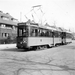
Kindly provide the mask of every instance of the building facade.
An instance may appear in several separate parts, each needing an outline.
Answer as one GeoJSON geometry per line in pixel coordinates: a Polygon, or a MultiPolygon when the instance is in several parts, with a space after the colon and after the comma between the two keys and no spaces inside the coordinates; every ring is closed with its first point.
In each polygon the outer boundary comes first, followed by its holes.
{"type": "Polygon", "coordinates": [[[5,40],[7,40],[8,36],[9,37],[12,39],[16,38],[17,34],[17,26],[18,20],[14,18],[8,13],[3,13],[1,10],[0,12],[0,43],[6,43],[5,40]]]}

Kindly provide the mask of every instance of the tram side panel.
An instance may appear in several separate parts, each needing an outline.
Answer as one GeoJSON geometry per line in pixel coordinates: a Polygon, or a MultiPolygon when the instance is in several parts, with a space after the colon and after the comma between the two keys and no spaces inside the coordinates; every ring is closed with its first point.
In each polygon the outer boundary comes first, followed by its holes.
{"type": "Polygon", "coordinates": [[[31,46],[38,46],[47,45],[52,46],[53,43],[52,30],[47,29],[43,28],[31,28],[30,35],[30,37],[28,37],[28,44],[29,48],[31,46]]]}
{"type": "Polygon", "coordinates": [[[51,37],[28,37],[28,44],[29,48],[31,46],[40,46],[47,45],[52,46],[53,42],[53,38],[51,37]]]}
{"type": "Polygon", "coordinates": [[[60,45],[62,43],[62,39],[59,37],[55,37],[54,40],[54,45],[60,45]]]}
{"type": "Polygon", "coordinates": [[[70,33],[66,33],[66,43],[71,43],[72,41],[72,35],[70,33]]]}
{"type": "Polygon", "coordinates": [[[57,31],[54,31],[54,35],[53,33],[54,39],[54,47],[56,45],[60,45],[62,42],[61,36],[61,32],[57,31]]]}
{"type": "Polygon", "coordinates": [[[71,38],[66,38],[66,42],[69,43],[73,42],[72,41],[71,38]]]}

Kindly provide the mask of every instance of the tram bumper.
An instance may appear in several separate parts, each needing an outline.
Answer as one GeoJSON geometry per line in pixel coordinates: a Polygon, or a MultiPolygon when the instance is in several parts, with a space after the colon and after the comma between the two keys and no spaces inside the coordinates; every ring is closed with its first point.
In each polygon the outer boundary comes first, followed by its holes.
{"type": "Polygon", "coordinates": [[[20,49],[27,48],[27,43],[25,43],[21,42],[17,44],[17,48],[22,48],[20,49]]]}

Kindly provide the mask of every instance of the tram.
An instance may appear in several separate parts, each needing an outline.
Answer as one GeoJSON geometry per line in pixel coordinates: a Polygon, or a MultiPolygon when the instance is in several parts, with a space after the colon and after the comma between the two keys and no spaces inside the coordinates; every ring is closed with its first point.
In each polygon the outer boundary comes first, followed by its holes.
{"type": "MultiPolygon", "coordinates": [[[[66,41],[66,32],[61,32],[63,31],[56,29],[58,28],[54,28],[45,26],[39,26],[38,23],[33,23],[21,22],[23,23],[18,23],[18,25],[17,29],[18,27],[17,32],[17,48],[20,49],[20,48],[23,49],[28,49],[35,48],[33,49],[40,48],[44,47],[45,48],[54,46],[66,43],[65,39],[66,41]]],[[[68,42],[71,40],[67,41],[68,42]]]]}

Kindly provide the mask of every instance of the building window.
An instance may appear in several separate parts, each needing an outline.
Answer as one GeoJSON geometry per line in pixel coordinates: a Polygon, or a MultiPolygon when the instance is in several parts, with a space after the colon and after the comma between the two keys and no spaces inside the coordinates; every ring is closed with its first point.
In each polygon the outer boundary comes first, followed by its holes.
{"type": "Polygon", "coordinates": [[[10,19],[14,22],[18,22],[18,20],[13,18],[10,19]]]}
{"type": "Polygon", "coordinates": [[[4,28],[7,26],[5,24],[1,24],[1,27],[4,28]]]}
{"type": "Polygon", "coordinates": [[[5,33],[5,37],[8,37],[8,33],[5,33]]]}
{"type": "Polygon", "coordinates": [[[6,25],[7,30],[8,29],[12,29],[12,26],[10,25],[6,25]]]}
{"type": "Polygon", "coordinates": [[[9,35],[9,33],[2,33],[2,37],[8,37],[9,35]]]}
{"type": "Polygon", "coordinates": [[[5,37],[5,33],[2,33],[2,37],[5,37]]]}
{"type": "Polygon", "coordinates": [[[1,16],[2,19],[5,20],[9,20],[9,18],[5,16],[1,16]]]}
{"type": "Polygon", "coordinates": [[[13,30],[15,30],[15,26],[13,26],[13,30]]]}

